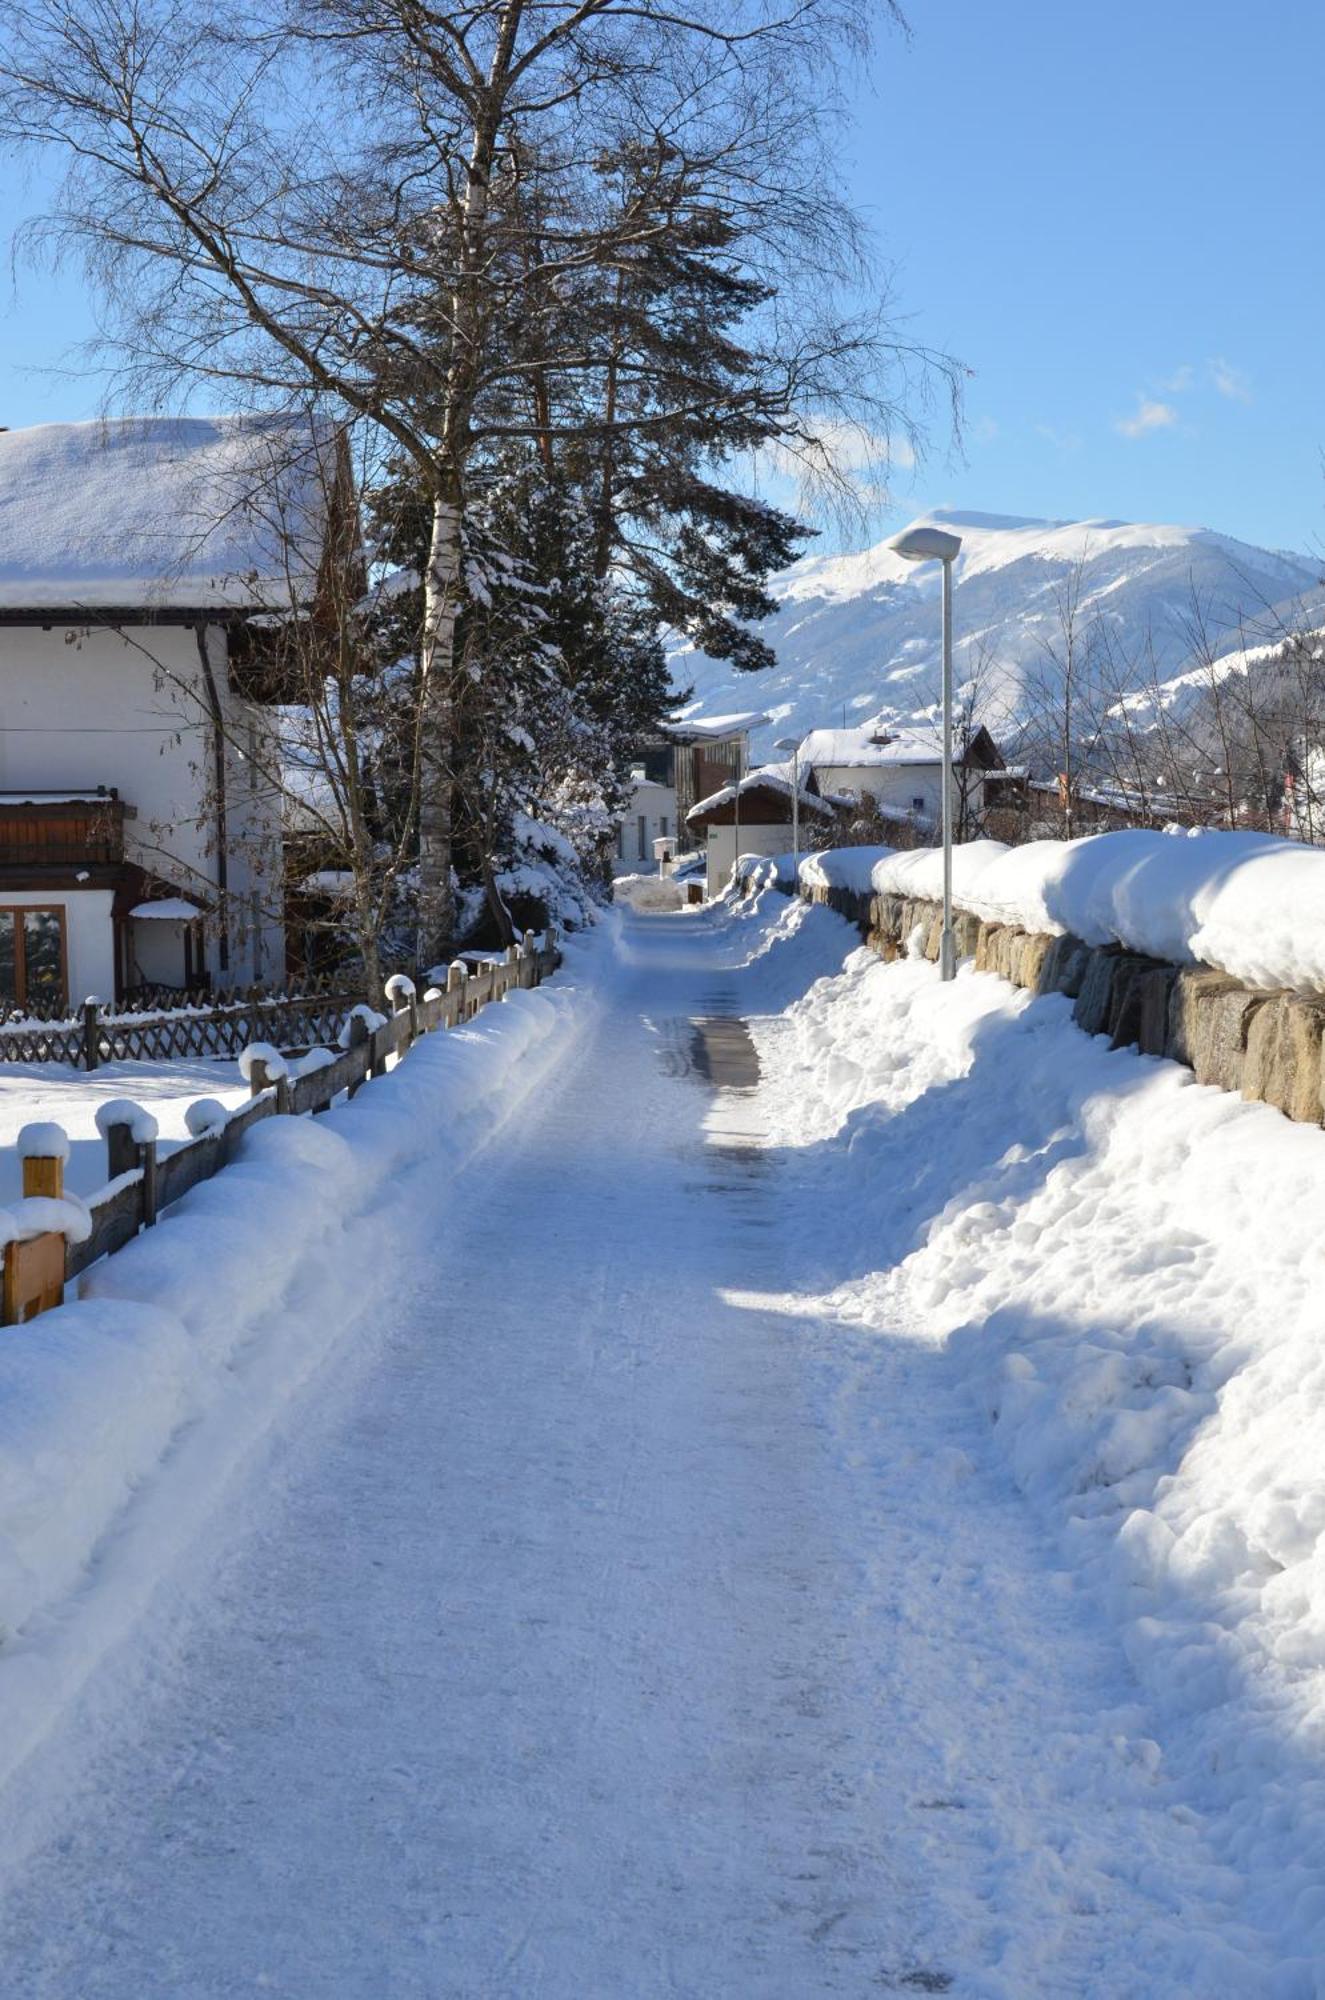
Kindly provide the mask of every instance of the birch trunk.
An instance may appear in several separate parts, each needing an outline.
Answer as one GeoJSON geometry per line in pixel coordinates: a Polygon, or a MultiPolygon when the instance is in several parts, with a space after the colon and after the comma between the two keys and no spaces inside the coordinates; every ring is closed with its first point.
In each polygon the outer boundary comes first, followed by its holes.
{"type": "Polygon", "coordinates": [[[424,612],[421,651],[420,726],[418,963],[422,969],[445,961],[453,947],[455,910],[452,877],[455,693],[455,633],[461,583],[461,521],[458,490],[435,499],[427,568],[424,580],[424,612]]]}

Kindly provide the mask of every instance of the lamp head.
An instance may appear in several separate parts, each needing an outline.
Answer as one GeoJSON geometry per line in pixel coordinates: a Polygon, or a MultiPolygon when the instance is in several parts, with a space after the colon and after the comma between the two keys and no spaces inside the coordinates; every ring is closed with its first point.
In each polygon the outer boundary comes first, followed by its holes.
{"type": "Polygon", "coordinates": [[[937,560],[947,563],[956,559],[961,547],[961,537],[933,525],[917,524],[888,540],[887,547],[904,560],[915,562],[937,560]]]}
{"type": "Polygon", "coordinates": [[[789,753],[799,750],[800,738],[787,736],[775,740],[773,748],[789,753]]]}

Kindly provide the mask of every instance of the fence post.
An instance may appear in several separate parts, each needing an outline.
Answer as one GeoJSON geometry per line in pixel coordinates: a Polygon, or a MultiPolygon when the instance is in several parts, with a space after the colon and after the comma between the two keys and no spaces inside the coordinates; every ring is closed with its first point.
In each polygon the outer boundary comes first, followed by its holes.
{"type": "Polygon", "coordinates": [[[288,1076],[283,1065],[274,1077],[270,1072],[266,1060],[261,1057],[251,1057],[249,1065],[249,1076],[251,1096],[255,1098],[274,1085],[278,1115],[287,1115],[290,1110],[290,1088],[288,1076]]]}
{"type": "Polygon", "coordinates": [[[83,1064],[86,1071],[94,1071],[99,1065],[99,1000],[94,996],[90,996],[83,1002],[83,1064]]]}
{"type": "Polygon", "coordinates": [[[108,1124],[105,1134],[107,1149],[107,1181],[114,1181],[124,1174],[137,1168],[139,1164],[138,1142],[134,1139],[132,1124],[127,1121],[108,1124]]]}
{"type": "Polygon", "coordinates": [[[452,961],[447,969],[446,988],[448,995],[457,995],[456,1000],[454,1021],[457,1026],[463,1019],[463,998],[462,991],[466,975],[466,969],[460,961],[452,961]]]}
{"type": "MultiPolygon", "coordinates": [[[[351,1050],[364,1047],[369,1041],[370,1031],[362,1014],[356,1011],[349,1018],[348,1046],[351,1050]]],[[[365,1078],[359,1077],[347,1085],[347,1098],[352,1098],[361,1086],[365,1078]]]]}
{"type": "Polygon", "coordinates": [[[156,1225],[158,1207],[157,1144],[156,1138],[141,1142],[141,1160],[143,1173],[142,1192],[142,1220],[144,1228],[156,1225]]]}
{"type": "MultiPolygon", "coordinates": [[[[66,1241],[63,1234],[52,1230],[23,1241],[12,1241],[5,1245],[1,1310],[5,1325],[16,1325],[62,1303],[66,1268],[66,1241]]],[[[18,1136],[22,1158],[22,1196],[42,1196],[59,1200],[63,1195],[63,1174],[68,1142],[59,1126],[38,1125],[25,1128],[18,1136]]]]}

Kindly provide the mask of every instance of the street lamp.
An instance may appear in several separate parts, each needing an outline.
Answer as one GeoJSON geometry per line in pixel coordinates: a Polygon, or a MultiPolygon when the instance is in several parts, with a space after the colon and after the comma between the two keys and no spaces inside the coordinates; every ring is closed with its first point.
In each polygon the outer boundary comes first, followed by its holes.
{"type": "Polygon", "coordinates": [[[952,923],[952,838],[953,834],[952,785],[952,683],[951,586],[952,566],[961,548],[961,537],[934,526],[917,525],[892,538],[886,546],[903,559],[912,562],[939,561],[942,565],[942,697],[943,737],[942,822],[943,864],[943,911],[940,956],[941,980],[948,981],[955,977],[956,963],[952,923]]]}
{"type": "Polygon", "coordinates": [[[792,762],[792,816],[793,838],[793,881],[797,886],[799,882],[799,757],[800,739],[796,737],[786,737],[776,740],[774,748],[791,754],[792,762]]]}

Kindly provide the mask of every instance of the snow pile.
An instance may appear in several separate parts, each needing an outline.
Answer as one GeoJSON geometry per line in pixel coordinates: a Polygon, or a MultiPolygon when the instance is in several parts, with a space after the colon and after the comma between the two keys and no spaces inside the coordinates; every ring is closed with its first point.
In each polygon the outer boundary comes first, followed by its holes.
{"type": "MultiPolygon", "coordinates": [[[[0,1639],[9,1641],[75,1589],[102,1537],[188,1426],[239,1396],[240,1410],[226,1419],[258,1435],[335,1342],[337,1316],[287,1316],[282,1303],[302,1272],[333,1273],[349,1221],[390,1198],[392,1180],[426,1159],[442,1205],[448,1184],[565,1057],[594,1013],[593,995],[614,935],[611,924],[567,948],[570,976],[534,991],[519,990],[463,1028],[428,1035],[394,1071],[323,1116],[267,1119],[246,1135],[237,1160],[164,1213],[159,1225],[84,1274],[78,1301],[7,1333],[0,1345],[0,1639]],[[234,1377],[240,1356],[263,1380],[262,1398],[250,1408],[234,1377]]],[[[24,1755],[51,1708],[94,1668],[99,1640],[90,1634],[66,1648],[66,1685],[48,1688],[39,1650],[17,1657],[0,1650],[0,1776],[24,1755]]],[[[204,1507],[239,1447],[223,1426],[189,1484],[190,1507],[204,1507]]],[[[130,1589],[150,1589],[161,1551],[139,1548],[130,1589]]],[[[209,1127],[225,1108],[198,1106],[209,1127]]],[[[358,1274],[344,1271],[340,1280],[349,1291],[358,1274]]]]}
{"type": "Polygon", "coordinates": [[[614,900],[642,912],[660,912],[673,911],[682,907],[684,899],[683,891],[672,876],[634,874],[616,877],[613,884],[614,900]]]}
{"type": "Polygon", "coordinates": [[[788,1225],[806,1313],[827,1311],[885,1341],[928,1348],[943,1382],[965,1387],[985,1414],[995,1447],[1056,1538],[1074,1589],[1118,1635],[1150,1705],[1156,1800],[1200,1823],[1249,1888],[1244,1916],[1288,1942],[1279,1985],[1194,1985],[1183,1990],[1317,1994],[1325,1941],[1325,1786],[1320,1727],[1325,1687],[1325,1357],[1319,1307],[1325,1268],[1318,1218],[1325,1200],[1325,1135],[1193,1082],[1185,1070],[1080,1036],[1062,997],[1035,998],[964,970],[945,988],[931,965],[855,951],[781,1018],[755,1024],[773,1143],[796,1178],[788,1225]]]}
{"type": "MultiPolygon", "coordinates": [[[[1116,941],[1157,958],[1213,965],[1252,985],[1325,991],[1325,851],[1260,833],[1201,830],[1165,833],[1129,829],[1066,842],[1040,841],[1010,849],[990,840],[957,846],[952,857],[955,905],[982,918],[1050,933],[1071,932],[1094,946],[1116,941]]],[[[801,883],[938,900],[942,893],[942,851],[856,848],[817,853],[801,863],[801,883]]],[[[785,857],[770,870],[789,881],[790,861],[785,857]]]]}

